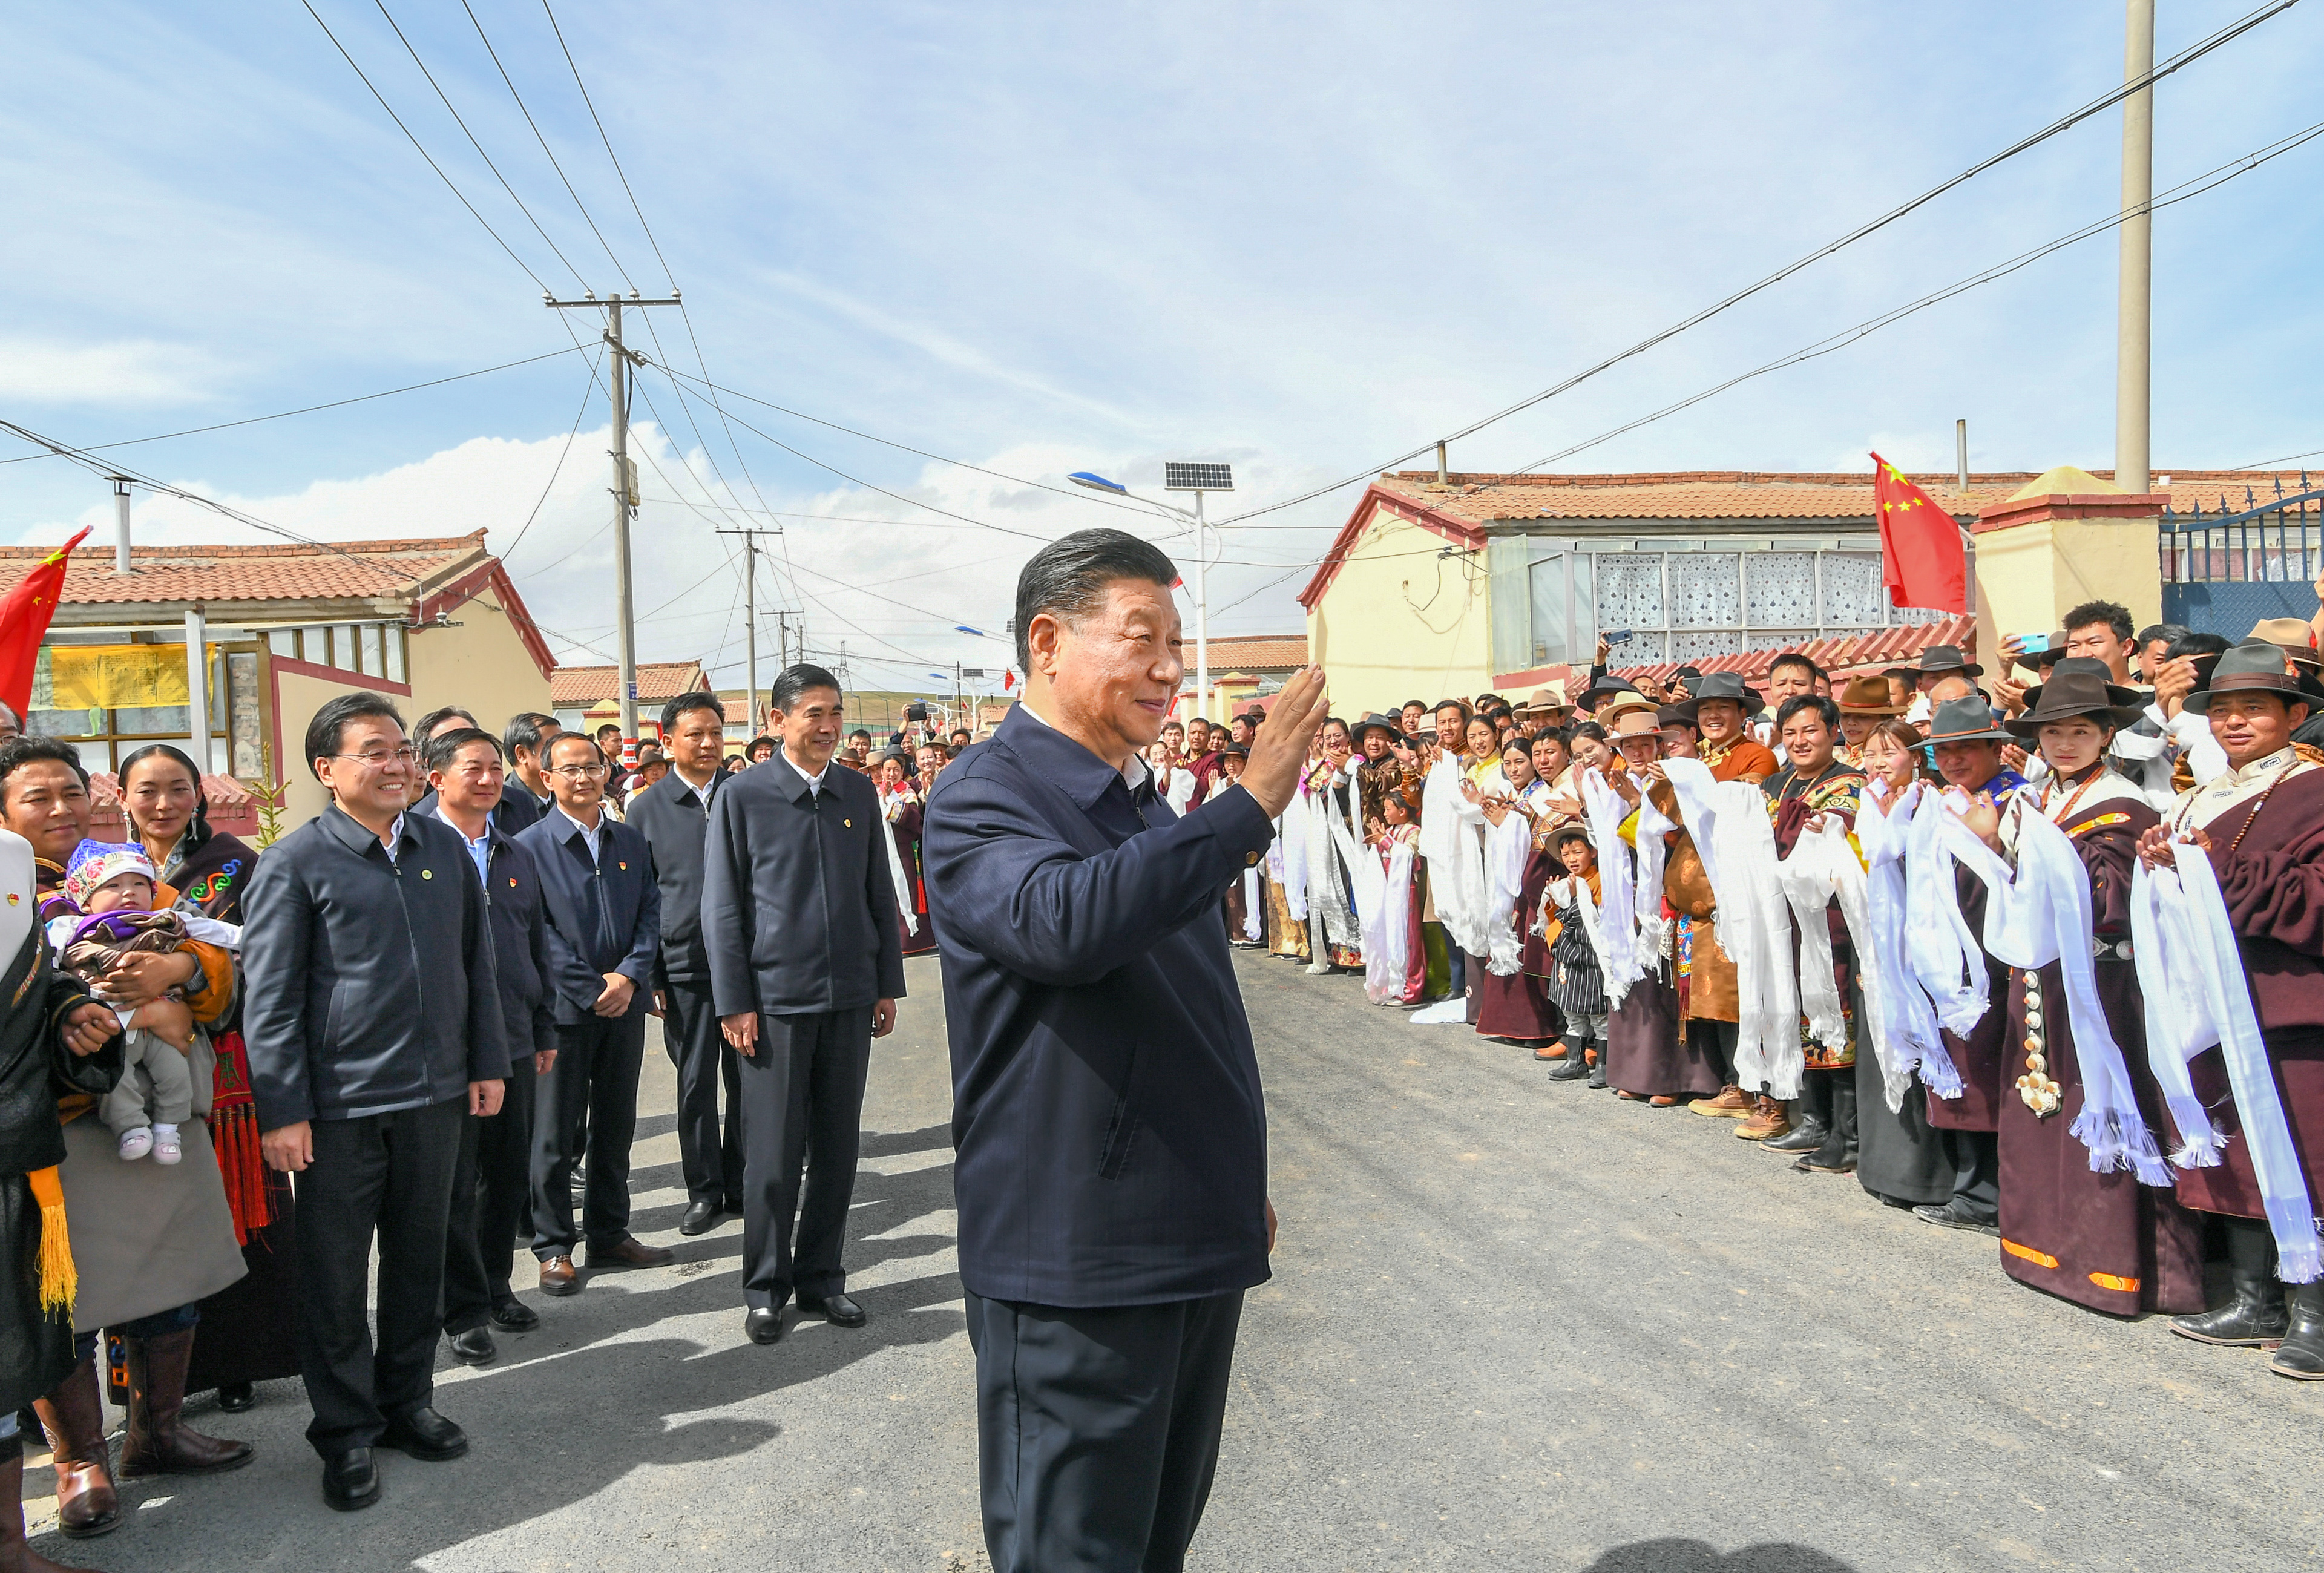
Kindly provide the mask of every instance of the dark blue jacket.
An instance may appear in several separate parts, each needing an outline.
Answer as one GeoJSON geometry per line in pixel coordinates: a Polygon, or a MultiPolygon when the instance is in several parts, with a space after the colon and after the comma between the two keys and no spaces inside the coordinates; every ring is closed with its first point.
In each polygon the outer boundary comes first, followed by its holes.
{"type": "Polygon", "coordinates": [[[899,919],[877,791],[866,777],[835,763],[826,767],[820,794],[779,754],[725,782],[713,799],[704,854],[701,922],[715,1010],[721,1016],[753,1011],[765,1014],[798,1014],[862,1008],[905,995],[899,919]]]}
{"type": "Polygon", "coordinates": [[[650,849],[640,832],[605,814],[601,819],[598,860],[593,865],[586,837],[578,826],[562,812],[553,810],[515,837],[517,845],[532,855],[544,887],[549,989],[556,1021],[562,1025],[589,1022],[607,972],[620,972],[637,985],[626,1014],[651,1008],[654,968],[659,946],[660,893],[652,872],[650,849]]]}
{"type": "Polygon", "coordinates": [[[373,833],[333,805],[267,848],[244,898],[244,1027],[262,1130],[304,1121],[353,1118],[427,1106],[465,1096],[468,1082],[505,1078],[509,1067],[506,1030],[493,967],[489,909],[459,834],[432,817],[405,812],[394,860],[373,833]]]}
{"type": "MultiPolygon", "coordinates": [[[[530,853],[488,819],[488,873],[483,883],[490,914],[495,977],[503,1009],[507,1045],[511,1057],[557,1050],[558,1044],[548,984],[550,974],[544,895],[538,869],[530,853]]],[[[432,791],[411,810],[441,819],[432,791]]]]}
{"type": "Polygon", "coordinates": [[[955,1098],[954,1126],[960,1274],[968,1290],[989,1298],[1068,1307],[1132,1306],[1244,1290],[1267,1280],[1265,1109],[1254,1050],[1217,908],[1222,892],[1262,854],[1273,836],[1269,819],[1244,790],[1230,787],[1181,819],[1145,784],[1134,796],[1117,770],[1019,708],[937,778],[927,808],[923,843],[927,893],[942,961],[955,1098]]]}
{"type": "MultiPolygon", "coordinates": [[[[657,987],[669,983],[706,989],[711,977],[701,923],[704,855],[709,819],[707,803],[672,769],[658,782],[634,796],[626,809],[626,822],[641,833],[649,842],[662,902],[662,949],[657,987]]],[[[729,781],[724,772],[715,772],[706,792],[712,800],[729,781]]]]}

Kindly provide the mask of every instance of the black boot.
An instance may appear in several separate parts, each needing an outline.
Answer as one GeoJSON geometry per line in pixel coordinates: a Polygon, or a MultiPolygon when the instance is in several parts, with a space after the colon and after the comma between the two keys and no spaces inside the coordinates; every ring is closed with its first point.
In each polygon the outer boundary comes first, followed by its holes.
{"type": "Polygon", "coordinates": [[[2269,1368],[2278,1374],[2300,1380],[2324,1380],[2324,1282],[2313,1282],[2295,1286],[2292,1294],[2292,1307],[2288,1331],[2269,1368]]]}
{"type": "Polygon", "coordinates": [[[1569,1050],[1563,1059],[1556,1062],[1548,1074],[1548,1078],[1561,1082],[1584,1078],[1591,1073],[1582,1047],[1569,1038],[1564,1041],[1569,1050]]]}
{"type": "Polygon", "coordinates": [[[1837,1072],[1831,1089],[1831,1120],[1823,1142],[1793,1166],[1802,1171],[1848,1173],[1857,1170],[1858,1158],[1858,1111],[1857,1087],[1852,1072],[1837,1072]]]}
{"type": "Polygon", "coordinates": [[[2284,1338],[2291,1322],[2283,1301],[2282,1286],[2273,1274],[2274,1246],[2266,1221],[2224,1217],[2233,1290],[2231,1300],[2223,1308],[2173,1319],[2171,1331],[2196,1341],[2232,1346],[2261,1346],[2284,1338]]]}
{"type": "Polygon", "coordinates": [[[1797,1123],[1788,1133],[1766,1139],[1757,1143],[1766,1150],[1787,1152],[1812,1152],[1822,1147],[1831,1128],[1819,1115],[1803,1109],[1797,1123]]]}
{"type": "Polygon", "coordinates": [[[1588,1051],[1593,1058],[1587,1083],[1588,1087],[1594,1090],[1605,1090],[1609,1087],[1605,1046],[1601,1043],[1588,1051]]]}

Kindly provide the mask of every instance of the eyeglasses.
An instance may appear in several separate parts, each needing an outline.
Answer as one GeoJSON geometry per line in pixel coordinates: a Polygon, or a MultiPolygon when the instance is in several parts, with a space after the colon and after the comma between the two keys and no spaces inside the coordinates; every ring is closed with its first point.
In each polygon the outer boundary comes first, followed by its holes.
{"type": "Polygon", "coordinates": [[[602,763],[585,763],[551,768],[547,773],[556,774],[574,782],[604,776],[607,773],[607,766],[602,763]]]}
{"type": "Polygon", "coordinates": [[[383,768],[392,761],[409,766],[415,763],[418,755],[413,746],[406,744],[392,752],[367,752],[356,754],[337,754],[329,757],[359,761],[367,767],[374,770],[383,768]]]}

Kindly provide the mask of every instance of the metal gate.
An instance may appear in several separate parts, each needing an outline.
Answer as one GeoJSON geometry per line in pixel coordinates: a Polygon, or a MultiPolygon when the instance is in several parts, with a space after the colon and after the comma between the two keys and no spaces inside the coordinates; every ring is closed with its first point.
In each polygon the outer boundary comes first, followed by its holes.
{"type": "Polygon", "coordinates": [[[2303,470],[2297,493],[2286,495],[2281,477],[2274,481],[2274,498],[2264,503],[2246,486],[2243,511],[2234,512],[2223,495],[2218,514],[2206,515],[2200,504],[2188,515],[2168,510],[2158,523],[2163,621],[2239,641],[2262,619],[2291,616],[2306,623],[2318,610],[2317,578],[2324,569],[2324,490],[2314,489],[2303,470]]]}

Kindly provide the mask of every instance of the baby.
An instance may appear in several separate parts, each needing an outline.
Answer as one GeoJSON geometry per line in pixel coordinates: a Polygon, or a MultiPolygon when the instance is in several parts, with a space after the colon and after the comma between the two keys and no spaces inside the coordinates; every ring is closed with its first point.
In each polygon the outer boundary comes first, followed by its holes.
{"type": "MultiPolygon", "coordinates": [[[[127,952],[175,952],[191,937],[235,948],[240,944],[238,927],[152,908],[156,898],[154,870],[141,847],[85,841],[74,851],[61,886],[65,899],[78,911],[50,919],[46,931],[63,970],[93,985],[127,952]]],[[[101,1118],[118,1138],[120,1158],[135,1161],[151,1153],[158,1164],[176,1164],[183,1155],[179,1126],[193,1114],[192,1074],[188,1054],[195,1034],[192,1013],[174,989],[163,998],[117,1014],[124,1030],[124,1074],[100,1106],[101,1118]]]]}

